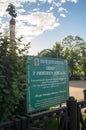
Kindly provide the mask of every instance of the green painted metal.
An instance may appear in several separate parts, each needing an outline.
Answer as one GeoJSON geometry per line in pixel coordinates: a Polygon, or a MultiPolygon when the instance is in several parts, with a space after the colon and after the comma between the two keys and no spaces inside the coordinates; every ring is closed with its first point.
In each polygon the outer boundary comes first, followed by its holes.
{"type": "Polygon", "coordinates": [[[68,100],[69,92],[69,88],[68,71],[68,65],[66,60],[62,59],[43,57],[27,56],[26,60],[27,76],[27,88],[26,92],[27,98],[27,112],[34,112],[49,108],[50,107],[61,104],[62,103],[66,102],[67,98],[68,100]]]}

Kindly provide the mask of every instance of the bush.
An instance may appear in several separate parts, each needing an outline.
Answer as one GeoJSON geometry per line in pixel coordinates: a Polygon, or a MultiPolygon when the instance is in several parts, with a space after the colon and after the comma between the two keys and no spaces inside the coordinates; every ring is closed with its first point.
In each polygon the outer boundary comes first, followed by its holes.
{"type": "Polygon", "coordinates": [[[17,115],[24,113],[25,109],[24,103],[25,95],[25,72],[24,59],[23,55],[21,56],[18,55],[23,54],[24,48],[23,50],[19,49],[16,42],[12,42],[7,38],[0,38],[0,121],[6,120],[11,117],[15,117],[17,115]]]}

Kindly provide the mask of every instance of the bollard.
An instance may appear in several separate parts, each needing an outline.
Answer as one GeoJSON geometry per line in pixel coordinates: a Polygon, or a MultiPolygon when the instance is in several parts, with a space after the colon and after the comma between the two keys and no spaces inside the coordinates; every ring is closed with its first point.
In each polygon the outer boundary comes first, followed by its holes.
{"type": "Polygon", "coordinates": [[[77,99],[76,101],[74,97],[69,97],[69,99],[67,101],[68,115],[69,119],[68,126],[68,130],[78,130],[77,127],[77,99]]]}
{"type": "Polygon", "coordinates": [[[83,89],[84,96],[84,100],[86,100],[86,88],[84,91],[83,89]]]}
{"type": "MultiPolygon", "coordinates": [[[[86,89],[83,90],[84,96],[84,100],[86,100],[86,89]]],[[[85,115],[86,113],[86,108],[84,111],[85,115]]]]}

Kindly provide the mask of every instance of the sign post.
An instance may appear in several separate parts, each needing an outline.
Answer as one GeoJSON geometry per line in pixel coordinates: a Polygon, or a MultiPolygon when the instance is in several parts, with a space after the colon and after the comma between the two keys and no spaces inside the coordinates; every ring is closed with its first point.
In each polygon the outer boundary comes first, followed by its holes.
{"type": "Polygon", "coordinates": [[[67,61],[62,59],[53,58],[39,57],[28,56],[26,60],[27,76],[27,108],[27,112],[35,112],[41,110],[46,109],[50,107],[58,105],[62,103],[65,103],[68,98],[69,94],[69,90],[68,73],[68,68],[67,61]]]}

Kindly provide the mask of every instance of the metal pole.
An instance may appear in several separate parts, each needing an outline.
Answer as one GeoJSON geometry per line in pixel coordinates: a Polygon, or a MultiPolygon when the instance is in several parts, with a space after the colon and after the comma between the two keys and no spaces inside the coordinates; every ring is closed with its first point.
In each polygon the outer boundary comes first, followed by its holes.
{"type": "Polygon", "coordinates": [[[77,102],[74,97],[69,97],[69,99],[67,101],[68,113],[69,121],[68,126],[68,130],[78,130],[77,127],[77,102]]]}

